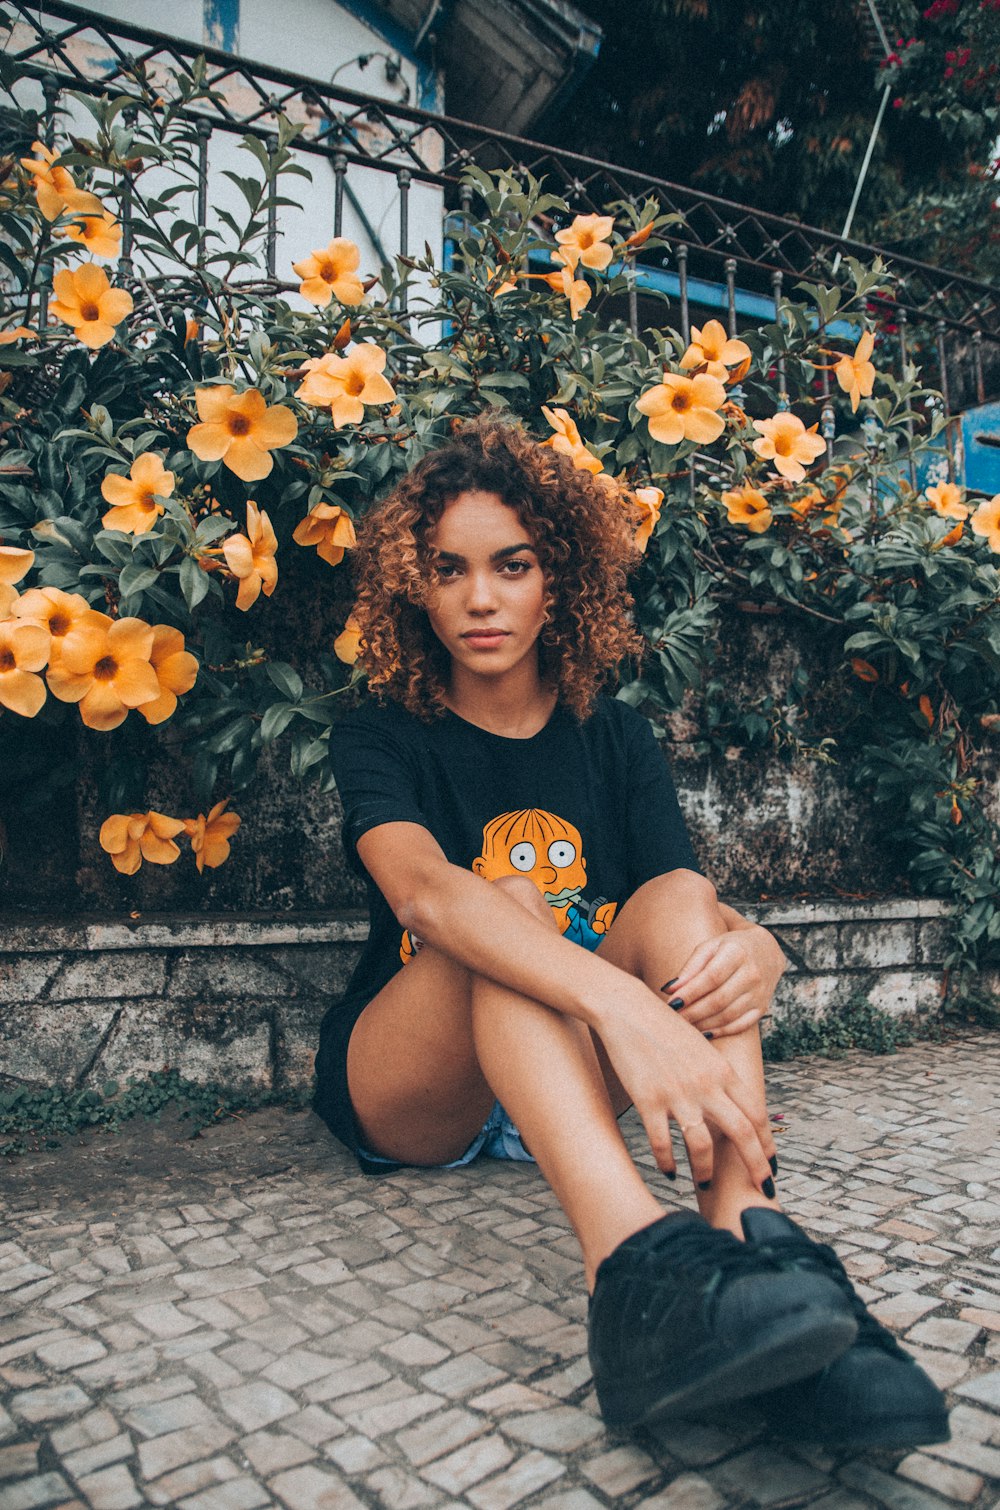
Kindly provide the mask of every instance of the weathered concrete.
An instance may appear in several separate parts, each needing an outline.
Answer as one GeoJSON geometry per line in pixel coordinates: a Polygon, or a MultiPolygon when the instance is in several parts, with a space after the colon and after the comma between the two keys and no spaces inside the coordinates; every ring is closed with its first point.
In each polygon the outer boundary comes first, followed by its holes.
{"type": "MultiPolygon", "coordinates": [[[[0,1051],[0,1084],[96,1086],[170,1066],[191,1080],[257,1088],[295,1088],[308,1084],[322,1016],[345,986],[368,929],[362,914],[235,917],[101,917],[26,923],[15,917],[0,921],[0,995],[6,1035],[0,1051]]],[[[830,899],[812,902],[736,903],[742,911],[775,931],[790,961],[775,1004],[775,1021],[795,1012],[811,1016],[841,1008],[858,992],[893,1013],[939,1010],[945,909],[939,901],[913,898],[864,903],[830,899]]]]}
{"type": "MultiPolygon", "coordinates": [[[[598,1415],[585,1354],[585,1303],[575,1242],[553,1197],[534,1168],[481,1160],[465,1171],[402,1171],[377,1182],[364,1176],[311,1113],[270,1110],[214,1127],[192,1142],[183,1124],[132,1124],[117,1136],[91,1135],[9,1165],[0,1198],[0,1498],[4,1510],[179,1506],[181,1510],[353,1510],[357,1507],[583,1510],[750,1510],[813,1505],[824,1510],[991,1510],[1000,1485],[1000,1035],[978,1033],[916,1045],[889,1059],[808,1060],[771,1068],[770,1090],[784,1204],[814,1235],[835,1243],[862,1295],[951,1396],[953,1441],[905,1453],[834,1454],[820,1447],[791,1447],[769,1434],[749,1403],[702,1424],[671,1422],[633,1437],[608,1435],[598,1415]]],[[[637,1121],[626,1122],[627,1139],[668,1206],[690,1205],[690,1187],[658,1180],[637,1121]]]]}

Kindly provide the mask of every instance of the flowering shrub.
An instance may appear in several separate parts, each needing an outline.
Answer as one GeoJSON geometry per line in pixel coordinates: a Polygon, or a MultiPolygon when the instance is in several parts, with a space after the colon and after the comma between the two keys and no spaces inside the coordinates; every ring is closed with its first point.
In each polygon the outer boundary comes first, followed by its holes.
{"type": "Polygon", "coordinates": [[[193,816],[164,814],[135,758],[105,796],[98,843],[120,873],[177,861],[186,838],[199,871],[225,863],[241,819],[229,806],[250,783],[266,746],[285,748],[294,774],[331,786],[328,755],[340,697],[359,681],[347,583],[355,520],[462,417],[497,407],[606,484],[608,509],[626,508],[636,527],[638,620],[651,648],[621,695],[652,710],[677,708],[707,681],[722,603],[767,607],[807,619],[829,652],[830,676],[814,699],[798,674],[794,701],[779,719],[702,700],[706,743],[837,760],[884,814],[916,885],[966,900],[953,957],[966,960],[999,931],[997,841],[980,799],[981,744],[1000,720],[995,673],[1000,661],[1000,500],[965,500],[952,483],[918,496],[905,484],[907,455],[936,434],[931,397],[912,372],[896,381],[864,312],[873,294],[888,298],[884,269],[851,265],[851,291],[818,288],[738,340],[712,319],[685,340],[668,324],[637,335],[615,315],[641,251],[664,252],[669,221],[654,202],[609,204],[604,215],[579,215],[533,182],[467,170],[479,213],[464,215],[449,268],[426,258],[370,269],[342,236],[266,278],[259,265],[268,204],[294,171],[287,124],[270,152],[252,137],[244,143],[257,176],[243,181],[249,211],[227,244],[183,215],[175,196],[147,187],[146,165],[171,166],[183,187],[194,133],[183,117],[138,86],[133,98],[92,102],[94,133],[11,164],[0,212],[10,251],[0,321],[3,492],[0,507],[0,721],[32,721],[44,782],[48,726],[75,717],[94,741],[141,734],[129,747],[190,762],[193,816]],[[346,608],[333,643],[299,643],[293,663],[276,655],[261,627],[262,599],[280,599],[290,560],[297,586],[323,596],[337,583],[346,608]],[[828,445],[821,435],[817,372],[833,370],[849,431],[828,445]],[[132,277],[118,268],[122,203],[133,205],[132,277]],[[850,321],[852,338],[831,344],[833,319],[850,321]]]}

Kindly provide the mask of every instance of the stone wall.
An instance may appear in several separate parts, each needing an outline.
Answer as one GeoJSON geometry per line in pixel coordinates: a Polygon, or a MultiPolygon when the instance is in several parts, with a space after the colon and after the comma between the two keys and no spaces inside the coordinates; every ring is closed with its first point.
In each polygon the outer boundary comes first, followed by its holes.
{"type": "MultiPolygon", "coordinates": [[[[308,1085],[321,1017],[343,989],[368,930],[362,913],[101,918],[26,923],[15,918],[0,919],[0,1008],[4,1023],[0,1086],[101,1087],[169,1067],[195,1082],[219,1081],[233,1088],[290,1090],[308,1085]]],[[[774,931],[790,959],[773,1014],[837,1012],[858,991],[891,1013],[938,1008],[947,907],[934,899],[898,899],[868,903],[827,900],[733,905],[774,931]]]]}

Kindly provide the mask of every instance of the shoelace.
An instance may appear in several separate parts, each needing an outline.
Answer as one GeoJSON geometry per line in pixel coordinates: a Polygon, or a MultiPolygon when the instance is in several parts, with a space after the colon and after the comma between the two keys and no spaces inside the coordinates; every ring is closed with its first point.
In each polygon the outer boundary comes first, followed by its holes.
{"type": "Polygon", "coordinates": [[[899,1345],[891,1333],[871,1315],[853,1287],[841,1261],[830,1246],[813,1241],[804,1235],[790,1233],[776,1241],[759,1243],[758,1247],[769,1251],[776,1262],[786,1265],[790,1262],[797,1267],[814,1270],[819,1266],[838,1286],[850,1303],[853,1314],[858,1324],[857,1343],[878,1348],[888,1354],[909,1361],[909,1356],[899,1345]]]}

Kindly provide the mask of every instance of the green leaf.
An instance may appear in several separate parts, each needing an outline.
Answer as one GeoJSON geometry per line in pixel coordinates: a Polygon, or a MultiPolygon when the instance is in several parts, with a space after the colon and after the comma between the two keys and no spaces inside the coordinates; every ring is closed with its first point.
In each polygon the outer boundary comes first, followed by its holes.
{"type": "Polygon", "coordinates": [[[270,706],[263,715],[260,726],[260,736],[263,743],[268,744],[274,741],[285,729],[295,715],[296,709],[293,705],[285,703],[275,703],[270,706]]]}
{"type": "Polygon", "coordinates": [[[291,702],[295,703],[301,700],[303,693],[303,683],[297,672],[289,664],[278,661],[268,661],[266,668],[267,676],[277,689],[291,702]]]}

